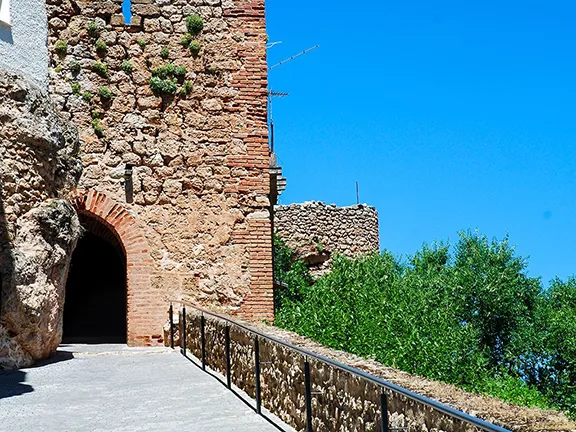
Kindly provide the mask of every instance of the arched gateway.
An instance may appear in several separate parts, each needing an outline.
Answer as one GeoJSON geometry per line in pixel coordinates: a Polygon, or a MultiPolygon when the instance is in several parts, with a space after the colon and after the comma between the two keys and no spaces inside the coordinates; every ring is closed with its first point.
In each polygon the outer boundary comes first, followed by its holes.
{"type": "Polygon", "coordinates": [[[64,337],[75,339],[79,337],[108,339],[112,341],[125,341],[130,345],[155,345],[162,342],[161,330],[166,308],[160,294],[152,291],[151,280],[153,265],[147,242],[133,217],[128,210],[102,193],[92,190],[78,192],[72,201],[87,232],[84,239],[80,240],[77,250],[73,256],[70,277],[70,292],[66,294],[64,332],[64,337]],[[82,313],[82,303],[93,305],[82,313]],[[102,308],[102,320],[97,319],[98,307],[102,308]],[[94,261],[91,268],[90,260],[94,261]],[[125,323],[121,322],[125,316],[125,323]]]}

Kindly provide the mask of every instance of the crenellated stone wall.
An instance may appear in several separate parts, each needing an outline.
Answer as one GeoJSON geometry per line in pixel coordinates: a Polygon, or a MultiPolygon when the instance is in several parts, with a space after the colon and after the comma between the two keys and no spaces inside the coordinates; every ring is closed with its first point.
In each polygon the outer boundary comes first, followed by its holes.
{"type": "Polygon", "coordinates": [[[376,208],[362,204],[345,207],[339,207],[319,202],[305,202],[307,203],[275,206],[274,225],[276,234],[300,257],[306,261],[313,271],[320,272],[325,271],[329,266],[332,255],[339,254],[354,257],[379,250],[379,229],[378,216],[376,208]]]}
{"type": "Polygon", "coordinates": [[[126,237],[141,236],[145,243],[137,248],[144,253],[129,264],[128,292],[142,292],[142,302],[128,304],[129,343],[157,343],[159,338],[150,334],[152,327],[161,332],[165,312],[161,306],[167,298],[180,297],[250,317],[271,319],[273,315],[271,237],[269,206],[269,153],[267,123],[267,74],[264,0],[132,0],[132,25],[125,25],[121,12],[121,0],[48,0],[48,10],[51,93],[61,113],[77,125],[80,136],[80,154],[84,168],[79,188],[95,217],[110,219],[110,227],[126,237]],[[188,32],[186,19],[197,14],[202,18],[203,28],[195,38],[200,52],[194,52],[183,40],[188,32]],[[114,225],[116,219],[107,215],[111,210],[134,220],[129,227],[114,225]],[[160,91],[152,85],[152,76],[163,80],[170,88],[160,91]]]}

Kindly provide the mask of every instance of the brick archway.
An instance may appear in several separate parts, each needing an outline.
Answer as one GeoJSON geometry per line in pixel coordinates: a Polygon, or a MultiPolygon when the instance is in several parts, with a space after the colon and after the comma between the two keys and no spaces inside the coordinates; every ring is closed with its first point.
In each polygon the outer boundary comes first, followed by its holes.
{"type": "Polygon", "coordinates": [[[153,262],[150,256],[148,244],[135,219],[125,208],[102,193],[94,190],[77,191],[72,203],[78,213],[94,219],[106,226],[116,237],[121,245],[126,258],[127,304],[127,344],[132,346],[155,345],[162,342],[161,332],[162,316],[165,307],[160,299],[153,295],[152,291],[151,278],[153,270],[153,262]]]}

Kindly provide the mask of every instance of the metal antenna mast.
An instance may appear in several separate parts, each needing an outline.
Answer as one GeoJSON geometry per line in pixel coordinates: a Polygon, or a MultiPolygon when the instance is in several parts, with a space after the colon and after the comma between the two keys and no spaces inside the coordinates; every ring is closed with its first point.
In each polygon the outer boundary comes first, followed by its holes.
{"type": "Polygon", "coordinates": [[[276,91],[268,90],[268,100],[269,110],[270,132],[270,140],[271,138],[270,145],[271,151],[274,152],[274,131],[273,110],[273,105],[272,101],[274,97],[286,97],[290,94],[286,92],[280,92],[276,91]]]}
{"type": "MultiPolygon", "coordinates": [[[[272,152],[274,152],[274,127],[272,103],[272,99],[275,97],[284,97],[288,96],[288,92],[279,92],[268,89],[268,94],[269,115],[270,129],[270,147],[272,152]]],[[[317,49],[321,45],[316,45],[284,60],[272,66],[268,67],[268,71],[280,66],[293,60],[313,50],[317,49]]],[[[268,49],[282,42],[273,42],[266,45],[268,49]]]]}

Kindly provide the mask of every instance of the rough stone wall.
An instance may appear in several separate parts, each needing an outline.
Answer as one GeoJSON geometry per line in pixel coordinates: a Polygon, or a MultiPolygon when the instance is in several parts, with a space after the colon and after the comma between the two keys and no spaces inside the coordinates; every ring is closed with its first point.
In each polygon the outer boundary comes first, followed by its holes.
{"type": "Polygon", "coordinates": [[[76,156],[78,151],[78,137],[74,126],[59,117],[47,94],[18,75],[0,71],[0,194],[0,281],[1,285],[0,330],[0,366],[19,367],[31,364],[33,360],[48,357],[61,341],[65,281],[67,276],[70,256],[81,230],[76,213],[67,200],[80,174],[81,166],[76,156]]]}
{"type": "MultiPolygon", "coordinates": [[[[311,372],[313,430],[323,432],[342,431],[375,432],[380,430],[380,388],[348,372],[309,357],[311,372]]],[[[270,341],[260,338],[260,348],[262,405],[286,422],[298,430],[306,430],[304,367],[305,358],[302,354],[270,341]]],[[[394,392],[388,392],[390,427],[408,427],[415,432],[472,432],[480,429],[452,418],[436,410],[394,392]]],[[[255,393],[254,356],[254,335],[232,323],[230,331],[232,383],[254,398],[255,393]]],[[[225,351],[225,322],[206,315],[206,362],[209,367],[221,373],[226,374],[225,351]]],[[[201,359],[200,326],[200,317],[197,312],[187,310],[187,348],[196,358],[201,359]]]]}
{"type": "MultiPolygon", "coordinates": [[[[76,1],[72,0],[48,0],[50,71],[51,90],[61,112],[79,126],[83,172],[79,187],[105,196],[132,216],[144,236],[152,263],[135,272],[134,278],[149,279],[146,296],[150,302],[165,302],[170,297],[183,297],[250,317],[270,319],[273,315],[270,218],[269,213],[269,157],[266,116],[267,87],[266,38],[263,0],[132,0],[132,25],[124,26],[121,14],[121,0],[76,1]],[[174,81],[178,91],[175,95],[154,93],[150,83],[152,70],[170,64],[184,67],[174,81]],[[187,31],[185,18],[196,13],[202,17],[204,26],[197,38],[201,48],[197,56],[180,44],[187,31]],[[133,167],[132,177],[125,182],[124,174],[127,163],[133,167]],[[185,81],[192,85],[186,93],[185,81]]],[[[139,316],[160,331],[163,323],[135,304],[127,317],[139,316]]]]}
{"type": "Polygon", "coordinates": [[[46,89],[48,81],[48,49],[46,45],[47,35],[47,28],[46,5],[45,0],[10,0],[10,9],[11,25],[0,22],[0,68],[21,74],[28,80],[46,89]]]}
{"type": "Polygon", "coordinates": [[[379,232],[378,215],[375,208],[361,204],[347,207],[339,207],[319,202],[305,202],[307,203],[275,206],[274,227],[278,236],[314,269],[322,271],[329,267],[331,257],[335,254],[341,254],[352,257],[372,252],[379,251],[379,232]]]}

